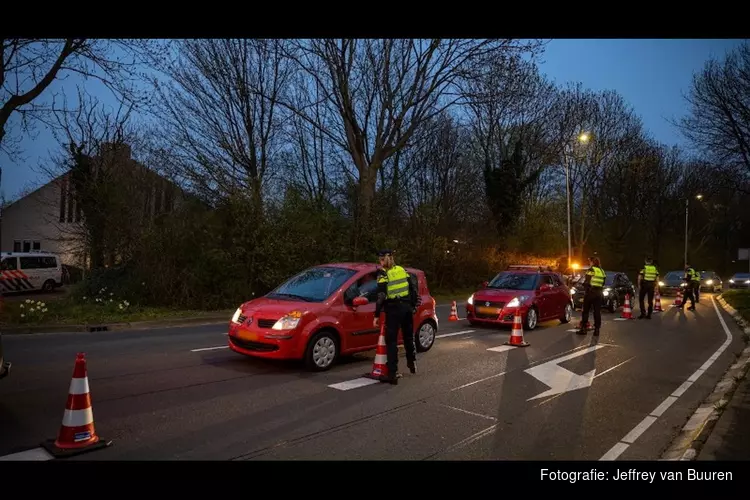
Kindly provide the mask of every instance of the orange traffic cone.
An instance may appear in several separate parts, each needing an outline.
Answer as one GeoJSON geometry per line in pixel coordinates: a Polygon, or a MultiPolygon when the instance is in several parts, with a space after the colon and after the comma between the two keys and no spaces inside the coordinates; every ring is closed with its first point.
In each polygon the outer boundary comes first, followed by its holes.
{"type": "Polygon", "coordinates": [[[385,339],[385,326],[384,322],[381,322],[381,328],[377,346],[376,349],[376,354],[371,372],[365,374],[364,377],[379,380],[381,376],[388,376],[387,359],[387,353],[385,339]]]}
{"type": "Polygon", "coordinates": [[[682,294],[681,290],[678,290],[676,299],[675,300],[672,305],[678,307],[682,306],[682,294]]]}
{"type": "Polygon", "coordinates": [[[632,311],[630,303],[630,295],[626,293],[625,301],[622,312],[621,317],[623,319],[633,319],[632,316],[632,311]]]}
{"type": "Polygon", "coordinates": [[[655,293],[655,297],[654,304],[653,312],[663,312],[663,307],[662,309],[660,298],[660,294],[658,288],[657,288],[655,293]]]}
{"type": "Polygon", "coordinates": [[[450,315],[448,319],[448,321],[458,321],[459,319],[457,313],[456,301],[453,301],[450,315]]]}
{"type": "Polygon", "coordinates": [[[514,321],[512,330],[511,335],[509,341],[505,342],[505,345],[508,345],[518,347],[526,347],[530,345],[529,343],[524,341],[522,319],[521,315],[517,312],[514,317],[514,321]]]}
{"type": "Polygon", "coordinates": [[[95,431],[94,421],[86,366],[85,353],[78,353],[75,362],[74,369],[62,423],[56,440],[43,443],[43,447],[55,457],[61,458],[103,448],[111,445],[112,441],[102,441],[95,431]]]}

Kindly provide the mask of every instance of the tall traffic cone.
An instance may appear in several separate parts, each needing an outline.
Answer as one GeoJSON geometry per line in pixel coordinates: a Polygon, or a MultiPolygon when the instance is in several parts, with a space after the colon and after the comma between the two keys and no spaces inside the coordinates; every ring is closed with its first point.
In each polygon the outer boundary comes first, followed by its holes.
{"type": "Polygon", "coordinates": [[[388,376],[387,359],[387,354],[385,338],[385,326],[384,322],[381,322],[381,327],[378,342],[376,349],[376,354],[371,372],[365,374],[364,377],[379,380],[381,376],[388,376]]]}
{"type": "Polygon", "coordinates": [[[448,319],[448,321],[458,321],[459,319],[457,313],[456,301],[453,301],[451,310],[450,315],[448,319]]]}
{"type": "Polygon", "coordinates": [[[672,305],[678,307],[682,306],[682,291],[680,290],[678,290],[676,299],[675,300],[672,305]]]}
{"type": "Polygon", "coordinates": [[[630,301],[630,295],[626,293],[625,301],[622,312],[621,317],[623,319],[633,319],[632,316],[632,311],[630,301]]]}
{"type": "Polygon", "coordinates": [[[660,298],[660,294],[658,288],[657,288],[655,292],[654,305],[653,312],[663,312],[663,307],[662,309],[660,298]]]}
{"type": "Polygon", "coordinates": [[[75,362],[73,374],[62,422],[56,441],[49,440],[41,445],[55,457],[62,458],[107,447],[113,443],[109,441],[103,441],[96,435],[86,366],[85,353],[78,353],[75,362]]]}
{"type": "Polygon", "coordinates": [[[518,347],[526,347],[530,345],[529,343],[524,341],[523,332],[522,318],[519,312],[515,312],[514,321],[512,330],[511,335],[509,340],[504,343],[507,345],[518,347]]]}

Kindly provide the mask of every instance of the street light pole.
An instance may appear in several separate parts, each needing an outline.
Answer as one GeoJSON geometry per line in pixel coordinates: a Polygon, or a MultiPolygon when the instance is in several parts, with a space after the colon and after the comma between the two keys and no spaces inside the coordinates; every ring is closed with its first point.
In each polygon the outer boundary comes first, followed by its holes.
{"type": "MultiPolygon", "coordinates": [[[[690,198],[688,196],[685,200],[685,226],[684,261],[684,267],[687,267],[688,257],[687,259],[688,249],[688,228],[689,206],[689,202],[690,198]]],[[[701,194],[696,195],[696,199],[701,200],[704,196],[701,194]]]]}
{"type": "MultiPolygon", "coordinates": [[[[568,251],[568,269],[570,269],[572,264],[572,249],[571,226],[571,204],[569,172],[570,167],[568,155],[566,153],[565,158],[566,188],[567,208],[567,229],[568,251]]],[[[567,150],[567,144],[566,147],[567,150]]]]}

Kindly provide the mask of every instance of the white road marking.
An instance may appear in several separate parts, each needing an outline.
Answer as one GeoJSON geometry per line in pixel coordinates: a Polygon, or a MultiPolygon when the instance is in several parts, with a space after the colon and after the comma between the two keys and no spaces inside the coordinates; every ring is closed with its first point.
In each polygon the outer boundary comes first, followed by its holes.
{"type": "Polygon", "coordinates": [[[733,340],[733,336],[712,296],[711,300],[720,322],[724,330],[726,337],[725,341],[701,367],[697,370],[670,395],[624,437],[599,459],[600,461],[615,460],[649,428],[678,398],[684,394],[687,390],[718,358],[729,346],[733,340]]]}
{"type": "Polygon", "coordinates": [[[451,390],[451,392],[464,388],[474,385],[478,383],[493,379],[502,376],[506,374],[506,372],[502,372],[498,374],[497,374],[475,381],[462,385],[451,390]]]}
{"type": "Polygon", "coordinates": [[[443,338],[447,337],[460,335],[470,333],[472,333],[476,330],[466,330],[464,331],[454,332],[437,335],[436,334],[436,338],[443,338]]]}
{"type": "Polygon", "coordinates": [[[500,345],[502,346],[491,347],[493,348],[488,348],[487,351],[500,352],[517,349],[516,348],[515,346],[507,345],[500,345]]]}
{"type": "MultiPolygon", "coordinates": [[[[623,365],[633,359],[635,358],[632,357],[616,365],[601,372],[597,374],[593,377],[594,379],[599,377],[623,365]]],[[[563,395],[565,393],[560,393],[562,394],[557,394],[543,401],[537,405],[537,407],[542,405],[563,395]]]]}
{"type": "Polygon", "coordinates": [[[223,346],[219,346],[203,348],[194,349],[189,352],[192,352],[208,351],[210,350],[225,349],[230,347],[225,345],[223,346]]]}
{"type": "Polygon", "coordinates": [[[380,381],[364,377],[359,378],[334,384],[328,385],[328,387],[339,390],[345,391],[362,387],[367,386],[378,383],[380,381]]]}
{"type": "Polygon", "coordinates": [[[598,344],[580,351],[555,359],[525,370],[525,372],[534,377],[549,387],[549,389],[530,398],[527,401],[550,396],[584,388],[590,387],[593,381],[596,370],[595,368],[582,375],[577,374],[560,366],[559,363],[593,352],[601,348],[606,346],[606,344],[598,344]]]}
{"type": "Polygon", "coordinates": [[[47,452],[44,448],[40,447],[0,457],[0,461],[45,461],[55,459],[52,455],[47,452]]]}
{"type": "Polygon", "coordinates": [[[443,404],[440,404],[440,406],[471,415],[491,420],[496,421],[497,419],[498,418],[494,417],[477,413],[466,410],[459,408],[443,404]]]}

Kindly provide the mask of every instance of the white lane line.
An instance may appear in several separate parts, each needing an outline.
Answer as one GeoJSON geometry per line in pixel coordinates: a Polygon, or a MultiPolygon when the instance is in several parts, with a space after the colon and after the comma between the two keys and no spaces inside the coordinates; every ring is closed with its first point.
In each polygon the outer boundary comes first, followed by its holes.
{"type": "Polygon", "coordinates": [[[442,404],[440,404],[440,406],[457,411],[471,415],[491,420],[496,421],[497,421],[497,418],[495,417],[490,416],[473,412],[459,408],[448,405],[442,404]]]}
{"type": "Polygon", "coordinates": [[[210,350],[225,349],[229,347],[230,346],[223,345],[225,346],[219,346],[203,348],[194,349],[189,352],[192,352],[208,351],[210,350]]]}
{"type": "Polygon", "coordinates": [[[378,383],[380,381],[364,377],[359,378],[334,384],[328,385],[328,387],[339,390],[345,391],[362,387],[367,386],[378,383]]]}
{"type": "Polygon", "coordinates": [[[0,461],[45,461],[54,459],[54,457],[41,447],[36,448],[0,457],[0,461]]]}
{"type": "MultiPolygon", "coordinates": [[[[346,391],[371,385],[380,382],[363,376],[359,378],[350,380],[334,384],[328,385],[328,387],[339,390],[346,391]]],[[[454,332],[438,335],[436,335],[436,338],[441,338],[460,335],[474,332],[474,330],[466,330],[464,331],[454,332]]],[[[400,345],[399,348],[402,349],[404,345],[400,345]]]]}
{"type": "Polygon", "coordinates": [[[437,335],[436,334],[436,338],[443,338],[447,337],[460,335],[470,333],[472,333],[476,330],[463,330],[465,331],[454,332],[437,335]]]}
{"type": "Polygon", "coordinates": [[[632,444],[681,396],[689,389],[692,385],[718,358],[729,346],[733,339],[732,333],[726,324],[716,303],[712,295],[711,299],[715,310],[726,335],[726,339],[722,345],[706,360],[702,366],[698,369],[670,395],[624,437],[599,459],[601,461],[615,460],[632,444]]]}
{"type": "Polygon", "coordinates": [[[515,349],[517,348],[515,346],[507,345],[499,345],[501,346],[491,347],[493,348],[488,348],[487,351],[498,352],[502,352],[515,349]]]}

